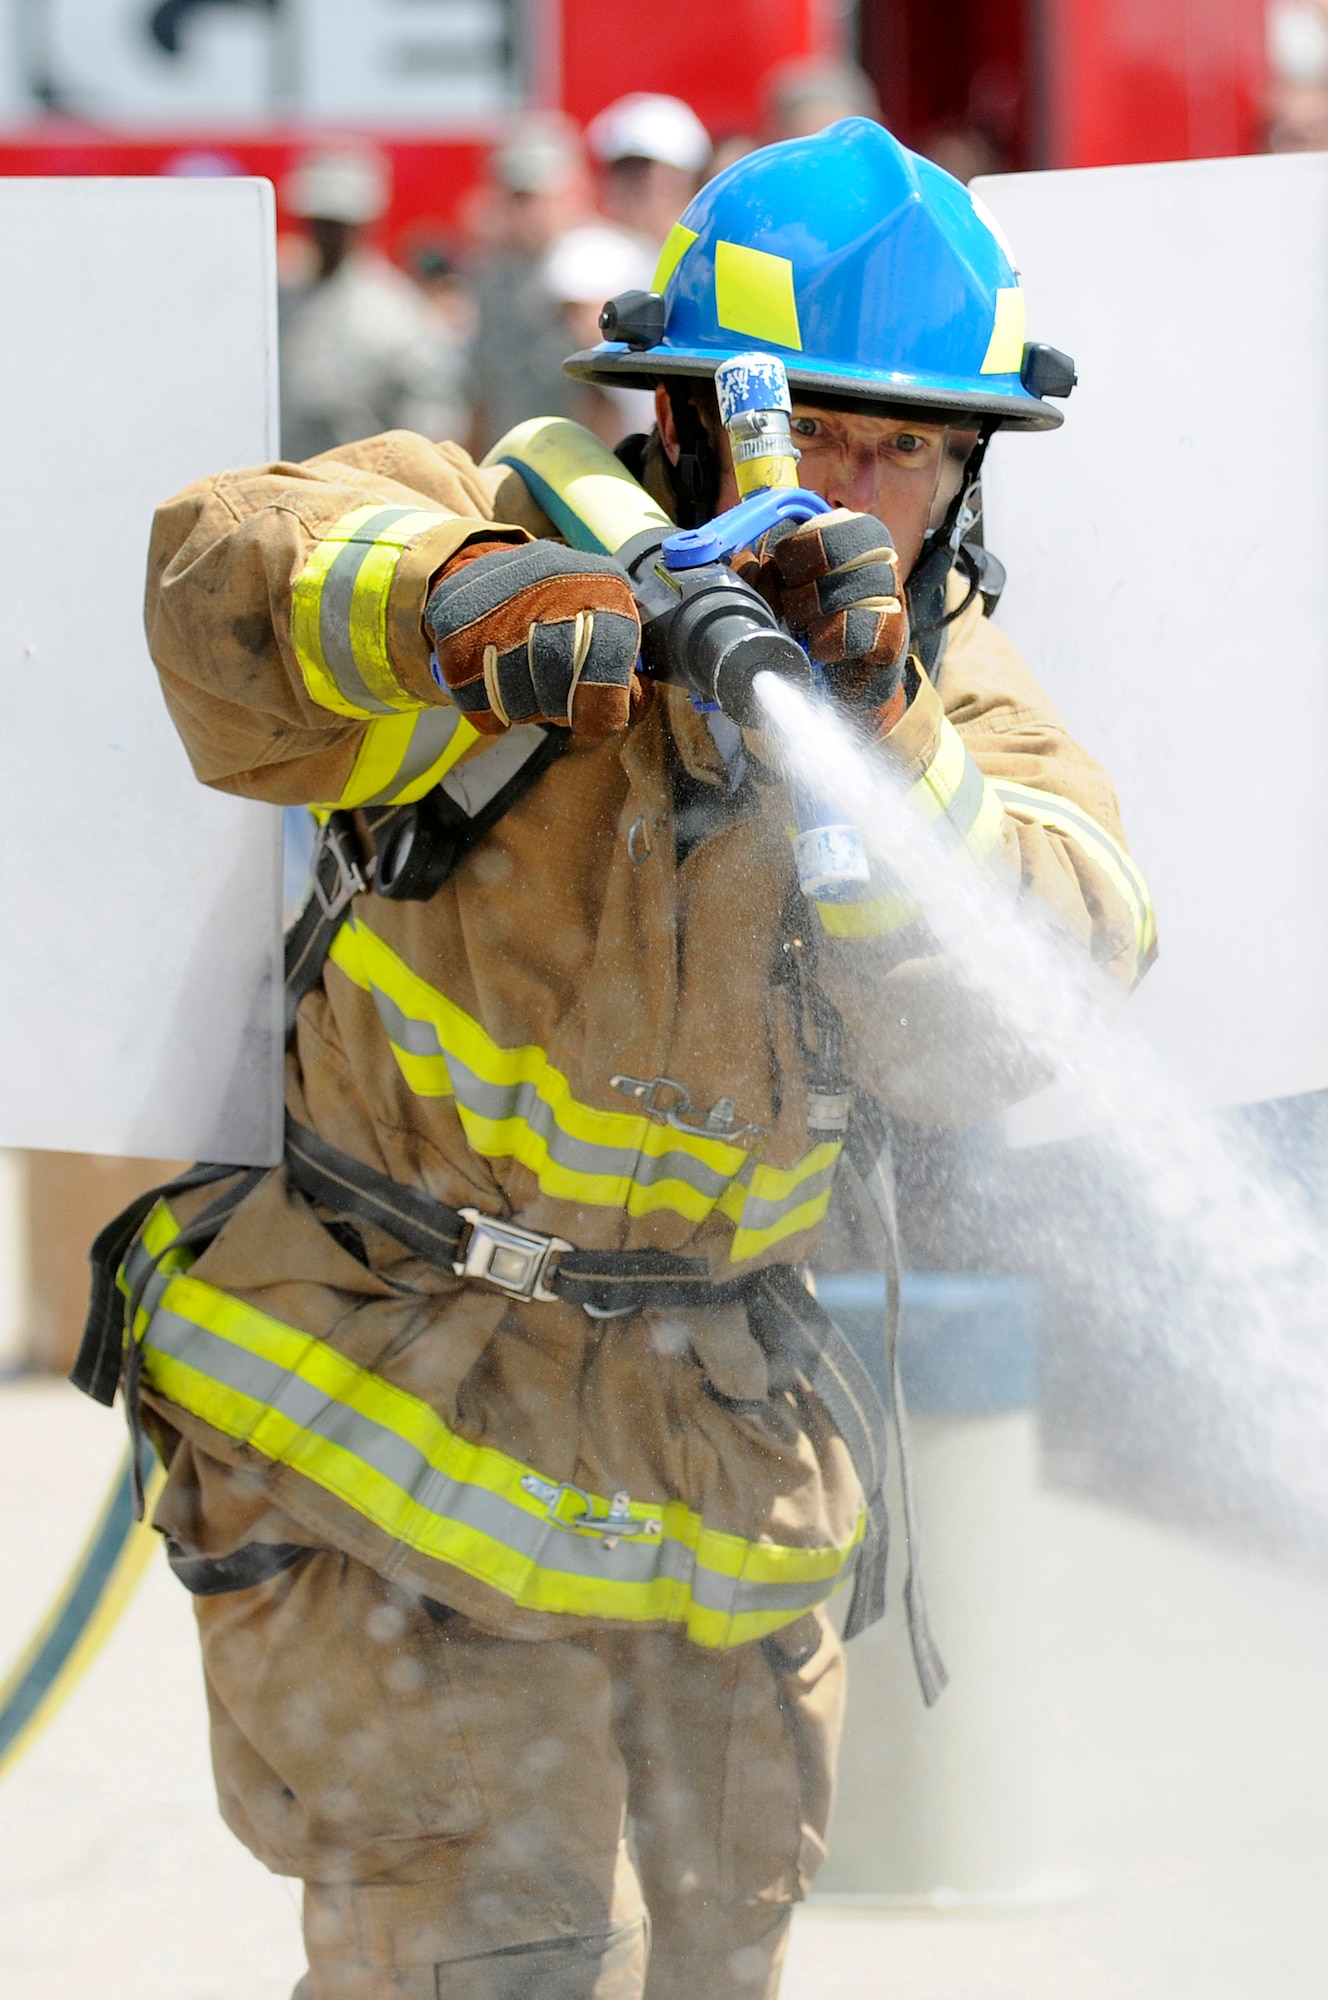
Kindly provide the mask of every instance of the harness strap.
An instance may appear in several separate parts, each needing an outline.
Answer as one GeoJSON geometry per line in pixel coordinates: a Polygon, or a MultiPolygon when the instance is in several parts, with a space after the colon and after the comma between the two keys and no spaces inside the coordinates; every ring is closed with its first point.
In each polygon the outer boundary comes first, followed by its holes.
{"type": "Polygon", "coordinates": [[[243,1169],[221,1164],[199,1164],[165,1184],[152,1188],[139,1196],[105,1226],[94,1241],[88,1253],[92,1271],[90,1301],[80,1345],[69,1379],[80,1390],[107,1407],[113,1405],[123,1364],[124,1301],[117,1284],[117,1274],[133,1242],[158,1201],[241,1173],[243,1169]]]}
{"type": "Polygon", "coordinates": [[[875,1205],[883,1228],[886,1287],[885,1343],[892,1416],[899,1461],[906,1563],[904,1600],[910,1643],[920,1689],[927,1707],[936,1704],[950,1677],[930,1629],[922,1581],[922,1538],[907,1411],[904,1398],[899,1340],[900,1282],[897,1217],[887,1128],[874,1103],[859,1097],[857,1112],[848,1136],[847,1150],[875,1205]]]}
{"type": "Polygon", "coordinates": [[[196,1596],[215,1596],[252,1588],[288,1570],[315,1552],[310,1546],[285,1543],[253,1543],[244,1545],[229,1555],[218,1558],[193,1557],[177,1544],[167,1540],[167,1560],[174,1574],[190,1593],[196,1596]]]}
{"type": "MultiPolygon", "coordinates": [[[[651,1306],[712,1308],[736,1299],[747,1303],[752,1331],[765,1351],[785,1357],[807,1382],[846,1447],[868,1506],[868,1521],[844,1635],[851,1638],[884,1615],[888,1528],[883,1494],[888,1421],[874,1382],[848,1339],[790,1266],[774,1266],[725,1284],[707,1278],[704,1263],[652,1250],[629,1252],[564,1250],[547,1284],[557,1298],[607,1313],[627,1313],[651,1306]]],[[[436,1267],[454,1269],[468,1224],[460,1212],[387,1178],[331,1146],[294,1120],[287,1120],[287,1166],[292,1182],[310,1199],[380,1229],[436,1267]]]]}
{"type": "Polygon", "coordinates": [[[284,952],[285,994],[285,1023],[287,1038],[293,1033],[296,1013],[303,998],[319,982],[331,944],[353,895],[369,885],[351,813],[334,810],[320,828],[311,866],[310,892],[303,908],[286,936],[284,952]]]}
{"type": "MultiPolygon", "coordinates": [[[[473,1222],[457,1209],[378,1173],[287,1117],[286,1163],[291,1182],[310,1200],[383,1231],[434,1267],[451,1272],[460,1261],[473,1222]]],[[[705,1262],[654,1250],[602,1251],[569,1249],[558,1251],[542,1282],[557,1299],[609,1315],[652,1307],[718,1306],[747,1296],[755,1280],[750,1276],[723,1283],[710,1278],[705,1262]]]]}
{"type": "Polygon", "coordinates": [[[379,853],[386,854],[395,833],[409,820],[417,841],[430,844],[426,894],[433,895],[538,779],[570,746],[571,731],[549,726],[527,752],[519,766],[488,796],[465,775],[483,770],[484,757],[452,774],[418,803],[363,815],[372,850],[366,855],[351,811],[335,810],[322,823],[313,857],[309,898],[287,935],[285,950],[285,1023],[288,1040],[302,999],[319,982],[331,945],[353,896],[373,885],[379,853]],[[460,802],[457,794],[464,792],[479,799],[472,811],[460,802]]]}
{"type": "Polygon", "coordinates": [[[764,1347],[788,1357],[806,1380],[847,1449],[867,1504],[867,1524],[843,1634],[849,1640],[884,1616],[888,1525],[883,1489],[886,1468],[887,1416],[873,1381],[847,1337],[790,1266],[776,1266],[760,1272],[749,1312],[753,1332],[764,1347]]]}
{"type": "Polygon", "coordinates": [[[134,1332],[139,1312],[156,1280],[159,1286],[159,1266],[166,1255],[183,1247],[201,1246],[211,1242],[270,1170],[255,1168],[247,1170],[230,1169],[238,1177],[166,1245],[157,1255],[145,1258],[140,1272],[126,1292],[119,1316],[124,1355],[123,1406],[131,1441],[131,1463],[134,1519],[140,1521],[145,1517],[146,1497],[143,1468],[144,1457],[140,1399],[143,1352],[134,1332]]]}

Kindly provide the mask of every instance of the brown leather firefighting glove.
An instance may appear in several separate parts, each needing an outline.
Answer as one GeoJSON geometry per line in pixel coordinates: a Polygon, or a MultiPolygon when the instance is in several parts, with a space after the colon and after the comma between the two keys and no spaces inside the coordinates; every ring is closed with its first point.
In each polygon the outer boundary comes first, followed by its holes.
{"type": "Polygon", "coordinates": [[[631,591],[622,571],[610,559],[537,540],[520,545],[481,539],[464,547],[436,580],[427,601],[423,622],[434,647],[432,673],[479,732],[496,735],[512,723],[553,722],[593,738],[623,730],[644,699],[636,668],[641,627],[631,591]]]}
{"type": "Polygon", "coordinates": [[[739,572],[762,592],[792,633],[806,644],[812,658],[826,665],[830,691],[850,709],[867,717],[902,705],[901,684],[909,643],[909,626],[896,552],[889,531],[872,516],[838,508],[794,528],[774,529],[749,556],[739,572]]]}

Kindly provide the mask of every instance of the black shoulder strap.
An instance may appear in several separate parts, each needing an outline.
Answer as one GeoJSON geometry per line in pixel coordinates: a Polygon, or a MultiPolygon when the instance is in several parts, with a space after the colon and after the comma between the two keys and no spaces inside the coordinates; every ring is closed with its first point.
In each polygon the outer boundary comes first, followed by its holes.
{"type": "Polygon", "coordinates": [[[912,1457],[910,1429],[904,1397],[899,1337],[901,1280],[893,1168],[888,1123],[878,1104],[864,1093],[858,1093],[847,1143],[848,1152],[877,1210],[883,1233],[886,1292],[883,1330],[886,1372],[898,1455],[906,1563],[904,1601],[911,1647],[920,1688],[927,1707],[934,1705],[948,1683],[948,1673],[931,1632],[923,1588],[921,1522],[912,1457]]]}
{"type": "MultiPolygon", "coordinates": [[[[365,855],[352,812],[333,811],[321,827],[313,859],[310,896],[285,941],[287,1035],[291,1034],[300,1000],[320,979],[330,946],[352,897],[372,886],[377,856],[405,814],[417,813],[418,807],[402,807],[365,818],[373,851],[365,855]]],[[[117,1283],[120,1268],[158,1199],[246,1173],[242,1167],[204,1163],[136,1198],[99,1233],[89,1252],[92,1274],[88,1315],[70,1380],[82,1391],[105,1405],[113,1404],[124,1363],[125,1304],[117,1283]]],[[[517,769],[470,814],[450,799],[435,820],[446,845],[434,859],[435,889],[451,875],[469,853],[567,747],[571,732],[550,727],[517,769]]]]}
{"type": "Polygon", "coordinates": [[[243,1173],[243,1169],[227,1165],[204,1164],[194,1167],[185,1173],[138,1196],[98,1234],[88,1253],[92,1271],[89,1307],[77,1357],[69,1378],[75,1386],[105,1406],[113,1405],[123,1361],[124,1300],[117,1285],[117,1274],[135,1239],[158,1200],[243,1173]]]}
{"type": "Polygon", "coordinates": [[[371,847],[366,855],[351,811],[334,811],[321,826],[313,857],[309,898],[287,936],[285,955],[285,1023],[289,1039],[301,1001],[320,979],[333,938],[354,895],[372,888],[394,900],[424,900],[438,891],[473,850],[570,745],[570,731],[550,726],[512,775],[471,813],[437,787],[417,803],[365,816],[371,847]],[[389,886],[379,883],[380,857],[389,857],[407,835],[416,856],[411,870],[398,870],[389,886]]]}

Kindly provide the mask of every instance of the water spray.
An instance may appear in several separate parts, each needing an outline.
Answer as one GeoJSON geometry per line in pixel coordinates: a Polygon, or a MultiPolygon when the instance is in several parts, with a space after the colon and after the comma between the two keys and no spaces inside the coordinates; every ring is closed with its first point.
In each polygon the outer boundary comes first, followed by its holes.
{"type": "Polygon", "coordinates": [[[762,676],[754,689],[793,773],[809,788],[825,791],[861,830],[869,859],[900,881],[920,911],[957,984],[972,992],[991,1027],[993,1058],[999,1062],[1010,1039],[1067,1087],[1094,1138],[1124,1170],[1145,1222],[1167,1264],[1183,1276],[1194,1303],[1182,1324],[1169,1326],[1168,1353],[1184,1377],[1221,1390],[1236,1428],[1244,1470],[1321,1541],[1328,1530],[1328,1254],[1323,1232],[1209,1120],[1191,1109],[1154,1050],[1121,1017],[1120,994],[1081,950],[1066,943],[1036,905],[1018,900],[1016,889],[947,850],[911,807],[904,778],[860,740],[837,714],[772,676],[762,676]]]}

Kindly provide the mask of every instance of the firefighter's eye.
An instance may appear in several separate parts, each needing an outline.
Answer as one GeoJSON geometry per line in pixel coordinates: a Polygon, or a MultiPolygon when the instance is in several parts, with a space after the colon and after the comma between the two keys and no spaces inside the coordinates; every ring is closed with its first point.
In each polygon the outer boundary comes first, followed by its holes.
{"type": "Polygon", "coordinates": [[[822,435],[822,427],[819,421],[805,416],[794,416],[791,421],[791,430],[794,435],[806,438],[816,437],[822,435]]]}
{"type": "Polygon", "coordinates": [[[927,441],[918,434],[908,433],[897,433],[891,441],[893,449],[905,455],[913,455],[925,451],[927,441]]]}

